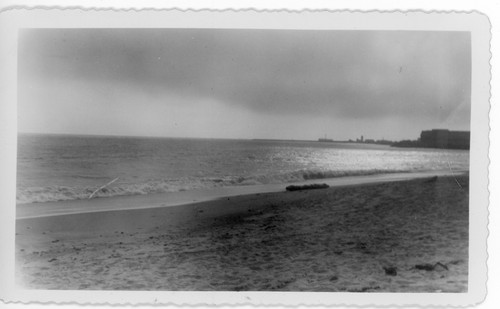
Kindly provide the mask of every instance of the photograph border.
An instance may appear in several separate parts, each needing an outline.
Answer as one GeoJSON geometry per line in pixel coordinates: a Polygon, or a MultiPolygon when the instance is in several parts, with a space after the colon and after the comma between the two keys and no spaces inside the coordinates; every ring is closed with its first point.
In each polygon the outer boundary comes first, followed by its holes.
{"type": "Polygon", "coordinates": [[[490,82],[490,52],[491,26],[487,16],[477,12],[453,12],[395,11],[391,12],[310,10],[292,12],[287,10],[273,11],[241,10],[181,10],[177,9],[155,10],[140,10],[48,8],[14,8],[0,12],[0,67],[4,68],[0,74],[0,102],[8,102],[1,107],[0,126],[0,143],[6,146],[1,149],[1,167],[5,172],[0,178],[0,187],[2,214],[0,218],[0,273],[6,274],[0,281],[0,299],[25,302],[46,302],[92,304],[180,304],[192,305],[215,304],[291,305],[411,305],[464,306],[476,304],[482,301],[486,295],[487,259],[486,249],[488,204],[488,150],[490,82]],[[346,29],[395,30],[471,31],[472,62],[471,113],[470,186],[469,293],[367,293],[259,292],[171,292],[101,291],[64,291],[24,290],[13,285],[15,265],[14,261],[15,193],[16,166],[17,114],[17,29],[24,28],[145,28],[168,27],[197,28],[286,29],[346,29]]]}

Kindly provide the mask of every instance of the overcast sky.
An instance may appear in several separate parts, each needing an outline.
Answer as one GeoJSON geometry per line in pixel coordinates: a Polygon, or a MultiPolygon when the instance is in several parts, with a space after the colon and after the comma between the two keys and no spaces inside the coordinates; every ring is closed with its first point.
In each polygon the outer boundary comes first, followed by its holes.
{"type": "Polygon", "coordinates": [[[421,130],[435,128],[470,130],[471,57],[470,34],[465,32],[336,31],[258,30],[139,29],[45,29],[47,30],[21,30],[19,45],[19,132],[30,132],[199,137],[313,139],[326,135],[335,139],[354,139],[362,135],[367,138],[399,140],[418,137],[421,130]]]}

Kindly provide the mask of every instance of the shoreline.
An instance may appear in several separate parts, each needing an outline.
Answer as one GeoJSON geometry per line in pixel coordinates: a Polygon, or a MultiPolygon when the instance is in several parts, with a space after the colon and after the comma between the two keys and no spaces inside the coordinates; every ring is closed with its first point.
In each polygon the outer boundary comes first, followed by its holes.
{"type": "Polygon", "coordinates": [[[96,198],[88,200],[74,200],[38,203],[16,204],[16,220],[75,214],[91,213],[96,212],[119,211],[135,209],[143,209],[180,206],[196,203],[212,201],[229,197],[244,195],[283,192],[288,185],[304,185],[316,183],[325,183],[331,187],[338,187],[349,186],[415,179],[437,176],[455,176],[464,174],[469,171],[444,171],[429,171],[406,173],[393,173],[318,179],[313,179],[300,182],[258,185],[238,186],[232,186],[208,189],[202,189],[189,191],[171,192],[142,195],[131,195],[96,198]]]}
{"type": "Polygon", "coordinates": [[[148,208],[23,219],[16,222],[16,272],[19,285],[36,289],[165,290],[233,291],[274,291],[393,292],[467,292],[468,272],[468,175],[374,183],[305,191],[261,193],[235,196],[177,207],[148,208]],[[431,265],[432,271],[417,269],[418,265],[431,265]]]}

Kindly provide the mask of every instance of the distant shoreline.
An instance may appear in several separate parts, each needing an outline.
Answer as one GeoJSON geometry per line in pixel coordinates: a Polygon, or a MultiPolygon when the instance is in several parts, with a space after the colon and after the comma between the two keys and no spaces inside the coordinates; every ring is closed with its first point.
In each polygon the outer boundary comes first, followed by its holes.
{"type": "Polygon", "coordinates": [[[90,134],[68,133],[51,133],[29,132],[18,132],[18,136],[58,136],[71,137],[104,138],[126,138],[149,139],[168,139],[179,140],[183,139],[188,140],[216,140],[239,141],[271,142],[297,142],[323,144],[343,144],[366,145],[374,145],[401,148],[430,149],[441,149],[464,150],[469,150],[469,148],[443,147],[434,147],[422,144],[417,141],[413,140],[390,141],[386,140],[376,141],[337,140],[329,139],[322,139],[322,138],[314,140],[300,139],[283,139],[261,138],[236,138],[214,137],[183,137],[161,136],[126,135],[110,135],[90,134]]]}

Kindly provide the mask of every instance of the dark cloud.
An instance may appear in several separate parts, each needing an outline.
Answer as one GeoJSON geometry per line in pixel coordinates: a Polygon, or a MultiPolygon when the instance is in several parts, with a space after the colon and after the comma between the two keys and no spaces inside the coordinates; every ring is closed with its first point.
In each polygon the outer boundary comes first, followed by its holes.
{"type": "Polygon", "coordinates": [[[470,35],[465,32],[358,31],[241,30],[155,29],[48,29],[44,30],[24,30],[20,42],[20,79],[43,79],[88,81],[116,91],[125,88],[156,97],[168,94],[197,98],[211,98],[261,113],[276,114],[330,115],[338,117],[357,119],[393,117],[403,117],[416,120],[433,118],[446,119],[461,105],[460,116],[467,125],[470,113],[471,61],[470,35]]]}

